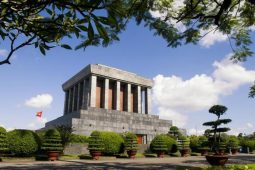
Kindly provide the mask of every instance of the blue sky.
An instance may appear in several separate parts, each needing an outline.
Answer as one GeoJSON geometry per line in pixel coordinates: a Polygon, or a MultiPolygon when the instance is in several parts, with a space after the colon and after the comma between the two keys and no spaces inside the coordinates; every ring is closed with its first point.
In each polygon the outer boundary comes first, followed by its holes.
{"type": "MultiPolygon", "coordinates": [[[[187,45],[176,48],[171,48],[167,47],[167,43],[160,37],[154,36],[152,32],[142,26],[136,26],[132,21],[128,26],[125,32],[120,35],[120,41],[114,43],[110,46],[106,48],[100,47],[90,47],[86,50],[72,51],[59,48],[52,49],[44,56],[36,49],[32,47],[26,47],[17,52],[12,60],[12,65],[0,65],[0,82],[1,86],[0,91],[1,96],[0,101],[0,124],[8,129],[19,128],[37,129],[43,126],[45,122],[56,118],[63,114],[64,95],[61,86],[64,82],[87,65],[99,63],[133,72],[149,78],[154,79],[155,83],[153,91],[153,108],[154,114],[159,114],[161,118],[172,119],[176,125],[186,128],[191,134],[200,133],[205,129],[202,125],[203,122],[214,119],[208,112],[209,107],[215,104],[221,104],[226,105],[228,109],[226,117],[232,118],[233,122],[229,125],[232,129],[231,133],[235,134],[241,132],[250,133],[255,131],[254,100],[248,98],[249,87],[255,79],[255,75],[254,58],[249,59],[246,63],[234,64],[227,60],[227,56],[232,52],[228,42],[223,35],[218,34],[207,37],[197,45],[187,45]],[[43,111],[43,118],[39,119],[34,116],[37,111],[43,111]]],[[[8,48],[8,44],[4,41],[0,48],[0,54],[4,54],[8,48]]],[[[80,42],[76,40],[68,40],[74,46],[80,42]]]]}

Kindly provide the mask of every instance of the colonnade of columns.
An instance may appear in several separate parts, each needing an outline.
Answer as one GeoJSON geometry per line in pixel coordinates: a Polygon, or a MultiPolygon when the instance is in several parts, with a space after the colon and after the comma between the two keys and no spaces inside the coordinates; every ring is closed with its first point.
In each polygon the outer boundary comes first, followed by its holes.
{"type": "Polygon", "coordinates": [[[83,80],[79,82],[65,91],[65,101],[64,114],[70,113],[78,110],[82,108],[93,107],[123,111],[140,113],[147,114],[151,114],[151,88],[147,87],[141,87],[141,86],[119,81],[97,76],[92,74],[90,77],[83,80]]]}

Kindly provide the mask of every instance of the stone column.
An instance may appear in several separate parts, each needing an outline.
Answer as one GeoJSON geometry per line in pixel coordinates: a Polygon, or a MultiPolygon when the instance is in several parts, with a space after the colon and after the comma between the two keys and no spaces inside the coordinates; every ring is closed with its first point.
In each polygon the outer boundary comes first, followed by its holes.
{"type": "Polygon", "coordinates": [[[88,104],[87,93],[88,92],[87,89],[87,84],[88,86],[86,79],[84,79],[83,82],[83,87],[82,102],[82,108],[87,108],[88,104]]]}
{"type": "Polygon", "coordinates": [[[81,87],[79,82],[78,84],[77,94],[77,98],[76,102],[77,100],[77,105],[75,106],[77,106],[76,110],[78,111],[80,108],[79,109],[80,97],[80,89],[81,87]]]}
{"type": "Polygon", "coordinates": [[[92,107],[96,107],[96,92],[97,78],[95,75],[92,75],[90,78],[90,97],[89,102],[90,100],[90,105],[88,106],[92,107]]]}
{"type": "Polygon", "coordinates": [[[68,91],[69,91],[68,102],[68,110],[67,110],[69,114],[71,112],[72,106],[72,88],[69,88],[68,91]]]}
{"type": "Polygon", "coordinates": [[[66,92],[65,90],[65,96],[64,109],[64,115],[68,113],[68,99],[69,95],[68,91],[69,93],[68,89],[66,92]]]}
{"type": "Polygon", "coordinates": [[[116,81],[115,92],[115,106],[116,110],[120,110],[120,82],[118,81],[116,81]]]}
{"type": "Polygon", "coordinates": [[[151,114],[151,89],[147,87],[145,90],[145,114],[151,114]]]}
{"type": "Polygon", "coordinates": [[[127,112],[131,112],[131,84],[127,84],[127,112]]]}
{"type": "Polygon", "coordinates": [[[142,101],[141,96],[141,86],[137,86],[137,113],[141,113],[142,111],[142,106],[141,99],[142,101]]]}
{"type": "Polygon", "coordinates": [[[72,102],[72,112],[75,111],[76,107],[75,109],[75,100],[76,94],[75,96],[76,92],[77,89],[75,84],[73,88],[72,102]]]}
{"type": "Polygon", "coordinates": [[[109,86],[109,79],[105,79],[104,82],[104,96],[103,94],[104,98],[103,103],[104,101],[103,105],[104,109],[108,109],[108,102],[109,96],[108,98],[109,86]]]}

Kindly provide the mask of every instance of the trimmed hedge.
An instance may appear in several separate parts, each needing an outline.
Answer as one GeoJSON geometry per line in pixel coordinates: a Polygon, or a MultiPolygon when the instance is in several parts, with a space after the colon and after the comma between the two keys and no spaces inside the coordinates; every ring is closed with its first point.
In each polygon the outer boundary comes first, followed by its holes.
{"type": "Polygon", "coordinates": [[[114,155],[122,152],[123,150],[124,143],[124,139],[118,134],[114,132],[103,131],[101,132],[100,133],[100,134],[102,141],[104,145],[104,147],[103,154],[106,155],[114,155]]]}
{"type": "Polygon", "coordinates": [[[125,134],[124,139],[125,142],[124,143],[125,150],[128,151],[132,150],[132,151],[136,150],[134,151],[138,150],[138,146],[137,137],[134,133],[129,132],[125,134]]]}
{"type": "Polygon", "coordinates": [[[150,145],[150,148],[152,152],[155,152],[154,147],[155,149],[155,145],[158,140],[163,141],[164,141],[167,146],[167,152],[174,152],[173,150],[176,146],[176,141],[174,139],[167,135],[163,134],[159,135],[155,136],[155,137],[152,141],[150,145]]]}
{"type": "Polygon", "coordinates": [[[38,149],[39,138],[33,131],[20,129],[16,129],[7,133],[7,137],[9,145],[9,151],[13,154],[17,156],[32,156],[38,149]]]}
{"type": "Polygon", "coordinates": [[[86,143],[90,142],[88,141],[88,137],[86,136],[74,134],[71,134],[70,143],[86,143]]]}

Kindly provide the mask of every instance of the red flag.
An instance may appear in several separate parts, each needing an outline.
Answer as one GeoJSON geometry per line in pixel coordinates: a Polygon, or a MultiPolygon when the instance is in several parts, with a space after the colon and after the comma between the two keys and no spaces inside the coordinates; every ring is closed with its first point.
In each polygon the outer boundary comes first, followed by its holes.
{"type": "Polygon", "coordinates": [[[36,115],[36,116],[41,118],[42,116],[42,111],[41,112],[37,112],[36,115]]]}

